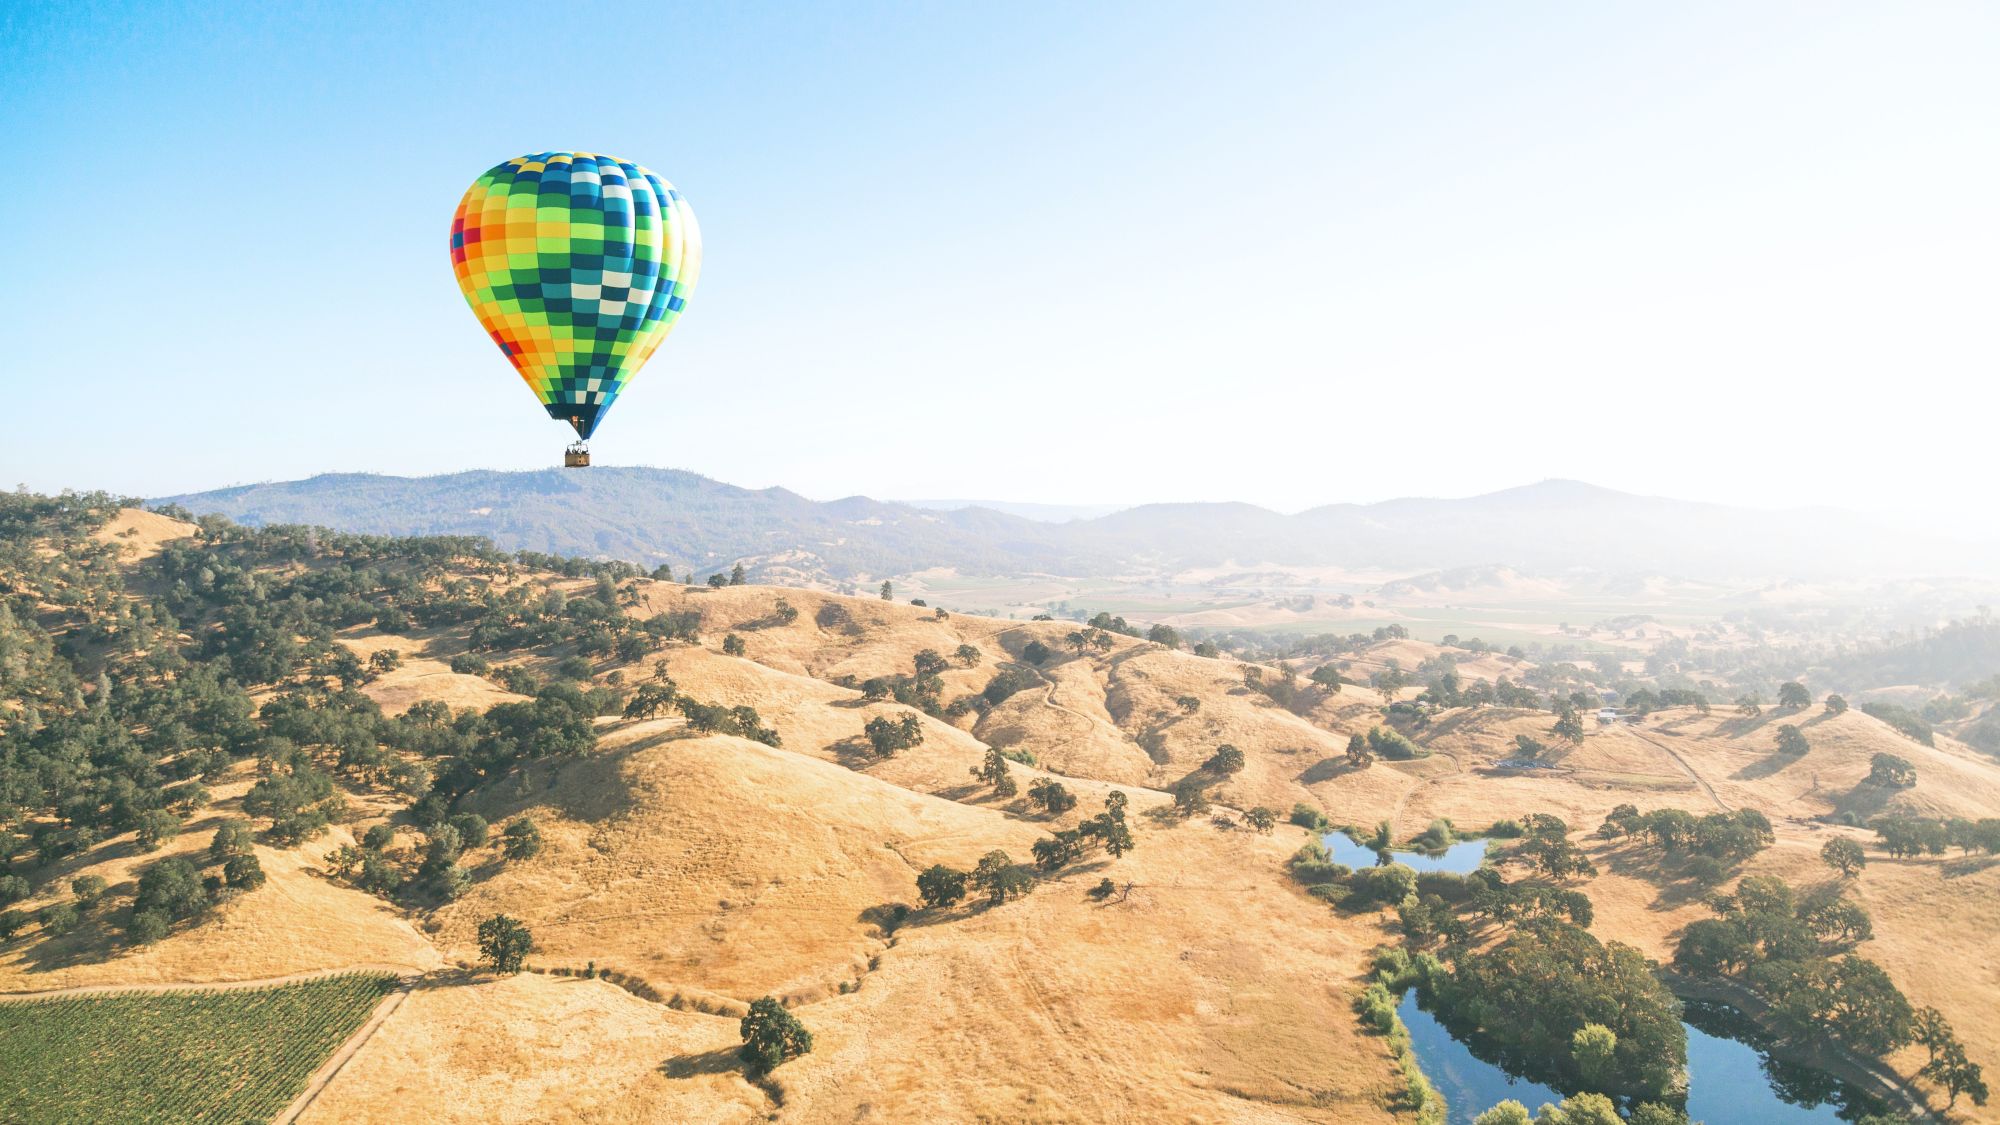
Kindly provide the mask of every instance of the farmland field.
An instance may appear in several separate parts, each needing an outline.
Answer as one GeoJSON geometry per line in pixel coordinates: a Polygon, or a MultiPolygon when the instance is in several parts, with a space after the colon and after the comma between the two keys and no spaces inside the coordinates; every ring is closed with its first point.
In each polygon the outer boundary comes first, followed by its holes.
{"type": "Polygon", "coordinates": [[[44,1122],[235,1122],[272,1119],[303,1089],[312,1072],[363,1023],[396,978],[387,975],[355,974],[269,988],[125,994],[0,1003],[0,1120],[44,1122]]]}

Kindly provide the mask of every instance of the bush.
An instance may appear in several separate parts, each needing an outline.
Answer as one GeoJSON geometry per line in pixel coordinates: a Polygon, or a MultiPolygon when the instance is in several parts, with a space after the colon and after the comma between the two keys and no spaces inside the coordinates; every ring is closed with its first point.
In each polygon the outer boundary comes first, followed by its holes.
{"type": "Polygon", "coordinates": [[[81,914],[73,902],[59,902],[43,907],[38,913],[37,918],[46,934],[58,936],[69,933],[80,924],[81,914]]]}
{"type": "Polygon", "coordinates": [[[107,882],[103,877],[94,874],[80,876],[71,881],[71,889],[80,907],[85,910],[95,907],[102,899],[107,889],[107,882]]]}
{"type": "Polygon", "coordinates": [[[1295,804],[1288,822],[1322,835],[1335,830],[1334,826],[1329,822],[1322,811],[1302,802],[1295,804]]]}
{"type": "Polygon", "coordinates": [[[483,846],[487,843],[490,833],[488,822],[476,813],[464,813],[451,818],[450,823],[457,831],[463,848],[474,848],[483,846]]]}
{"type": "Polygon", "coordinates": [[[527,817],[520,817],[508,825],[503,834],[503,854],[510,860],[524,860],[532,858],[541,850],[542,842],[541,835],[535,822],[527,817]]]}
{"type": "Polygon", "coordinates": [[[1393,863],[1364,868],[1354,872],[1348,882],[1350,893],[1350,905],[1363,906],[1376,903],[1393,905],[1401,902],[1415,892],[1417,884],[1417,873],[1405,864],[1393,863]]]}

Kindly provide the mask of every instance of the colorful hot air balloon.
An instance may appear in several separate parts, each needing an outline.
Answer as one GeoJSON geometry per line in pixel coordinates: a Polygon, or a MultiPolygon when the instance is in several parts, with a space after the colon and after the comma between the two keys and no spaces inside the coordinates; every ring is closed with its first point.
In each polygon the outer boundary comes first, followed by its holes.
{"type": "Polygon", "coordinates": [[[561,152],[523,156],[497,165],[476,180],[460,202],[452,222],[451,255],[457,281],[477,318],[552,416],[573,426],[580,440],[565,462],[588,465],[587,440],[628,382],[670,332],[694,286],[702,257],[699,231],[690,207],[673,187],[643,167],[608,156],[561,152]]]}

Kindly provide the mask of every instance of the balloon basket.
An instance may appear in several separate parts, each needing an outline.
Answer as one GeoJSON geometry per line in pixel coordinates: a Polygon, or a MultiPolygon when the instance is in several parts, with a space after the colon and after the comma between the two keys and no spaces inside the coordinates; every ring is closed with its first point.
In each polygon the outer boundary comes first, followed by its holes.
{"type": "Polygon", "coordinates": [[[564,454],[564,466],[568,468],[589,467],[591,463],[589,449],[585,443],[577,442],[567,447],[564,454]]]}

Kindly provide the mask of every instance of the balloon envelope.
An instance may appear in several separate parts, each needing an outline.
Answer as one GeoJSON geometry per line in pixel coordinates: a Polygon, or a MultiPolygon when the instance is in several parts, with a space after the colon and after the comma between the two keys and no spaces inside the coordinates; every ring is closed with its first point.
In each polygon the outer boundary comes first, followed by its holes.
{"type": "Polygon", "coordinates": [[[453,218],[451,241],[452,268],[473,312],[553,418],[571,423],[581,438],[588,438],[625,386],[672,329],[699,275],[700,233],[691,210],[672,186],[639,165],[591,153],[543,153],[511,159],[489,170],[469,187],[453,218]]]}

